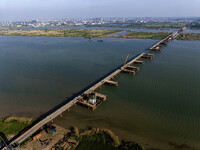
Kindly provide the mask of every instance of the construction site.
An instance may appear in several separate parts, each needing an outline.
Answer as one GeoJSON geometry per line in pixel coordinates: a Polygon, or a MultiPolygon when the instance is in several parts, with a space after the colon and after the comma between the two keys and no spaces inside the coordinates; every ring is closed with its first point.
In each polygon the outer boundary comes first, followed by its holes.
{"type": "MultiPolygon", "coordinates": [[[[40,140],[39,141],[42,147],[43,146],[49,149],[50,145],[52,146],[56,140],[52,139],[57,136],[59,137],[57,138],[62,138],[63,135],[60,135],[60,133],[65,133],[64,129],[59,129],[54,126],[47,127],[48,122],[53,122],[53,119],[61,115],[64,111],[68,110],[73,106],[77,104],[85,107],[94,111],[96,109],[104,102],[106,101],[107,97],[106,95],[96,92],[96,90],[102,88],[103,85],[106,85],[116,87],[120,86],[120,83],[114,80],[115,77],[121,73],[126,73],[132,75],[134,75],[140,70],[139,65],[143,65],[145,63],[145,59],[152,60],[154,57],[154,55],[149,53],[141,53],[139,54],[133,58],[129,58],[129,54],[126,58],[123,64],[110,73],[104,77],[95,82],[88,88],[82,92],[78,95],[75,96],[69,100],[56,107],[48,113],[43,115],[41,118],[34,122],[34,124],[27,129],[22,132],[7,143],[7,148],[5,145],[5,149],[16,149],[22,144],[30,137],[34,140],[32,142],[34,146],[34,141],[40,140]],[[50,134],[52,136],[49,138],[45,138],[45,135],[46,134],[50,134]],[[43,135],[45,129],[46,130],[45,134],[44,134],[43,135]],[[44,136],[44,138],[39,138],[43,136],[44,136]],[[56,134],[56,136],[53,135],[56,134]],[[135,64],[140,64],[138,65],[135,64]]],[[[162,40],[158,42],[148,49],[147,51],[161,51],[162,47],[168,44],[168,42],[174,39],[181,33],[182,33],[183,29],[174,32],[162,40]]],[[[40,147],[44,150],[46,148],[40,147]]]]}

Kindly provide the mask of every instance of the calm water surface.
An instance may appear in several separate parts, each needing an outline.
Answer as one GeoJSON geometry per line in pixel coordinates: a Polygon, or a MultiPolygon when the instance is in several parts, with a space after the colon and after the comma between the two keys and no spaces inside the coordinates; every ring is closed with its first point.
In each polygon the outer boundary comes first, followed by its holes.
{"type": "Polygon", "coordinates": [[[28,112],[31,116],[36,113],[40,114],[44,112],[63,101],[67,97],[68,97],[84,88],[116,67],[122,64],[129,52],[133,56],[153,43],[151,40],[147,41],[142,40],[110,39],[104,39],[104,42],[97,42],[98,38],[90,42],[86,39],[82,38],[63,38],[29,37],[4,37],[0,36],[0,53],[1,51],[0,60],[0,89],[1,103],[0,108],[1,112],[1,116],[7,114],[28,112]]]}
{"type": "MultiPolygon", "coordinates": [[[[120,83],[119,87],[104,86],[99,92],[107,95],[107,101],[102,104],[97,110],[93,112],[82,107],[78,106],[72,108],[70,112],[65,112],[62,118],[57,118],[55,122],[65,127],[74,126],[83,127],[90,126],[103,127],[111,129],[122,138],[128,140],[134,140],[151,146],[158,145],[162,148],[170,149],[174,147],[168,145],[170,141],[180,144],[186,144],[195,148],[200,148],[199,139],[200,141],[200,85],[200,63],[199,59],[200,53],[200,41],[173,41],[159,53],[155,53],[155,58],[150,61],[145,61],[144,65],[140,67],[140,71],[134,76],[123,74],[119,75],[114,79],[120,83]]],[[[0,37],[0,116],[15,115],[38,116],[64,100],[64,99],[79,91],[119,65],[122,64],[128,54],[133,56],[143,51],[157,41],[155,40],[144,40],[103,38],[104,42],[97,42],[97,38],[90,42],[85,38],[25,37],[0,37]]]]}
{"type": "Polygon", "coordinates": [[[185,29],[184,33],[200,33],[200,30],[188,30],[190,29],[186,30],[185,29]]]}

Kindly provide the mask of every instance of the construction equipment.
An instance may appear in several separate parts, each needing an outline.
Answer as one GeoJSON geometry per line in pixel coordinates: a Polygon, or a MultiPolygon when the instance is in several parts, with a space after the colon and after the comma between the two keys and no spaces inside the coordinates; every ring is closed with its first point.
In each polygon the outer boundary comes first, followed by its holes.
{"type": "Polygon", "coordinates": [[[129,54],[128,54],[124,63],[122,67],[121,68],[122,71],[124,68],[123,66],[125,65],[129,57],[129,54]]]}
{"type": "Polygon", "coordinates": [[[58,132],[57,131],[56,127],[51,125],[52,126],[47,126],[47,129],[46,130],[48,134],[54,135],[58,132]]]}

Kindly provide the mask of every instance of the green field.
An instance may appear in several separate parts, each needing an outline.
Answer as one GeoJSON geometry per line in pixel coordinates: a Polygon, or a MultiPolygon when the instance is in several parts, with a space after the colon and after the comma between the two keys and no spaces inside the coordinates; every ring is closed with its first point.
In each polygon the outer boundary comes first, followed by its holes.
{"type": "Polygon", "coordinates": [[[16,134],[18,133],[23,129],[29,125],[28,123],[25,123],[14,120],[9,122],[5,122],[2,120],[0,120],[0,132],[4,133],[6,135],[12,134],[16,134]]]}
{"type": "Polygon", "coordinates": [[[131,142],[129,143],[125,142],[123,143],[119,146],[115,146],[112,144],[113,142],[108,135],[107,135],[103,133],[99,133],[99,134],[90,135],[86,136],[83,136],[80,141],[80,143],[76,149],[77,150],[94,150],[143,150],[143,149],[139,144],[131,143],[131,142]]]}
{"type": "MultiPolygon", "coordinates": [[[[29,118],[19,117],[9,117],[6,119],[0,119],[0,135],[3,139],[5,135],[7,139],[8,138],[11,136],[13,136],[17,134],[22,130],[28,126],[32,123],[33,119],[29,118]]],[[[1,143],[1,139],[0,141],[1,143]]]]}

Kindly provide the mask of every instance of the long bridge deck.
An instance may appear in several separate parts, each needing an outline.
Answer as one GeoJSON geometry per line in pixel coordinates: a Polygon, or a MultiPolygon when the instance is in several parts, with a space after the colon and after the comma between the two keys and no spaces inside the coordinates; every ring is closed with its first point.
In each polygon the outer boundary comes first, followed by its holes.
{"type": "MultiPolygon", "coordinates": [[[[22,134],[20,135],[16,138],[11,141],[10,140],[10,145],[13,146],[21,144],[22,142],[32,135],[38,130],[49,122],[56,118],[56,117],[60,115],[65,111],[67,110],[82,99],[84,97],[81,95],[87,95],[93,92],[104,84],[108,81],[112,79],[118,74],[124,70],[120,68],[123,68],[127,70],[130,68],[137,68],[138,71],[140,69],[137,67],[129,67],[134,63],[139,63],[143,64],[144,63],[143,61],[139,61],[138,59],[143,58],[147,58],[152,59],[154,55],[145,53],[140,53],[139,55],[133,58],[128,62],[124,65],[123,65],[112,72],[107,76],[101,80],[97,83],[87,89],[81,94],[62,106],[61,106],[54,111],[49,115],[48,115],[31,127],[26,131],[22,134]]],[[[167,40],[173,36],[173,34],[174,33],[172,33],[165,38],[154,45],[148,50],[151,50],[155,48],[159,45],[167,40]]],[[[176,32],[174,36],[178,36],[176,35],[180,32],[176,32]]],[[[107,97],[103,96],[104,98],[105,99],[107,97]]],[[[103,95],[100,95],[98,96],[102,96],[103,95]]]]}
{"type": "Polygon", "coordinates": [[[169,34],[169,35],[160,41],[155,44],[151,47],[148,49],[150,50],[153,51],[151,50],[160,51],[161,47],[161,45],[165,45],[171,40],[176,38],[184,29],[180,29],[180,30],[174,32],[169,34]]]}

